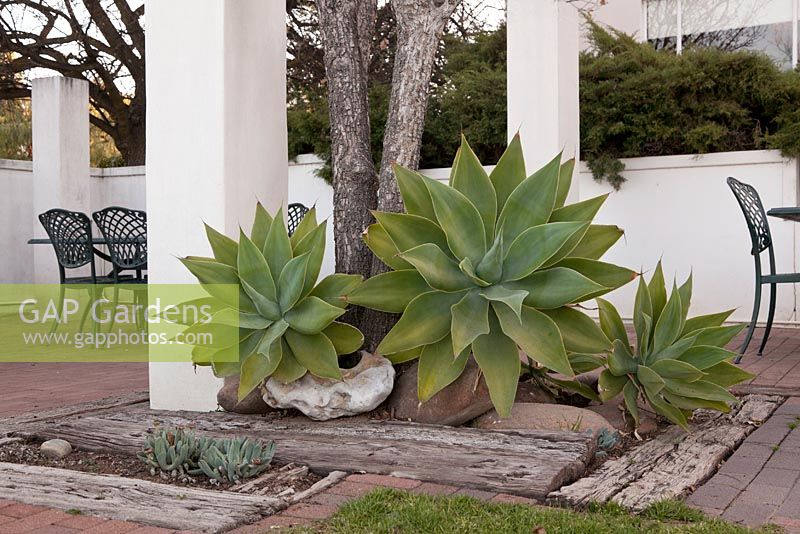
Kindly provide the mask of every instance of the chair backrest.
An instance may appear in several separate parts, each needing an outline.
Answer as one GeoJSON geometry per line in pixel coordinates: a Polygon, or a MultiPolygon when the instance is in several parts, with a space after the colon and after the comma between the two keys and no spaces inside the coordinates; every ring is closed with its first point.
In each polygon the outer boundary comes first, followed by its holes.
{"type": "Polygon", "coordinates": [[[766,214],[760,198],[755,188],[750,185],[739,181],[732,177],[728,177],[727,182],[734,194],[743,212],[750,234],[752,245],[751,254],[757,255],[772,245],[771,234],[766,214]]]}
{"type": "Polygon", "coordinates": [[[39,220],[52,243],[60,267],[67,269],[72,269],[80,267],[93,261],[93,251],[91,221],[86,214],[62,209],[51,209],[39,215],[39,220]]]}
{"type": "Polygon", "coordinates": [[[123,269],[139,269],[145,267],[147,263],[147,225],[146,212],[117,206],[111,206],[93,213],[93,219],[105,239],[112,262],[115,267],[123,269]]]}
{"type": "Polygon", "coordinates": [[[300,203],[292,203],[288,205],[288,211],[287,215],[288,219],[288,225],[287,229],[289,235],[292,235],[301,221],[309,210],[310,209],[300,203]]]}

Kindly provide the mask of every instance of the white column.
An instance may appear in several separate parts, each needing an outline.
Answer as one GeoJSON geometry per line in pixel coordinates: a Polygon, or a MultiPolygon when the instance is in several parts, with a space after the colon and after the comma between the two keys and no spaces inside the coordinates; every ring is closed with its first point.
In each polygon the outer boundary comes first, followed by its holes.
{"type": "MultiPolygon", "coordinates": [[[[34,217],[52,208],[61,208],[88,213],[90,206],[89,157],[89,94],[87,81],[57,76],[34,79],[32,83],[32,113],[33,169],[34,176],[33,193],[34,217]]],[[[36,245],[33,250],[34,256],[34,281],[38,283],[58,283],[57,264],[51,247],[36,245]]],[[[33,225],[35,237],[46,237],[45,231],[37,219],[33,225]]]]}
{"type": "MultiPolygon", "coordinates": [[[[240,226],[250,227],[257,198],[272,212],[287,200],[287,145],[285,88],[285,7],[282,2],[255,0],[147,0],[147,194],[149,245],[149,276],[152,283],[189,283],[195,281],[175,256],[211,254],[202,226],[203,221],[235,237],[240,226]]],[[[222,383],[205,368],[193,369],[189,363],[150,363],[150,391],[152,408],[203,410],[216,408],[216,393],[222,383]]]]}
{"type": "MultiPolygon", "coordinates": [[[[576,8],[564,1],[552,0],[507,0],[508,38],[507,44],[508,108],[508,128],[509,140],[518,130],[521,135],[528,172],[534,172],[563,149],[565,158],[577,156],[579,139],[579,98],[578,79],[579,15],[576,8]]],[[[572,195],[577,195],[577,187],[573,185],[572,195]]]]}

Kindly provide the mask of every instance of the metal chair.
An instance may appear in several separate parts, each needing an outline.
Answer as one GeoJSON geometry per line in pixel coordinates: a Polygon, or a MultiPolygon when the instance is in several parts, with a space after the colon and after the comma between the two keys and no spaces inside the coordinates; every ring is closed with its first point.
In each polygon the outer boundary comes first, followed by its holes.
{"type": "Polygon", "coordinates": [[[94,212],[92,216],[98,228],[105,239],[113,269],[112,275],[117,283],[146,283],[146,277],[142,273],[147,267],[147,223],[146,212],[117,206],[113,206],[94,212]],[[119,276],[122,271],[135,271],[135,277],[126,279],[119,276]]]}
{"type": "Polygon", "coordinates": [[[292,235],[301,221],[309,210],[306,206],[300,203],[292,203],[288,205],[287,217],[288,219],[288,225],[287,229],[290,236],[292,235]]]}
{"type": "Polygon", "coordinates": [[[777,274],[774,248],[767,216],[760,198],[756,189],[729,176],[727,183],[733,192],[743,212],[749,231],[752,245],[751,252],[755,261],[755,295],[754,306],[751,321],[744,341],[735,362],[740,362],[753,336],[760,309],[762,286],[766,284],[770,285],[770,298],[768,316],[763,338],[757,355],[762,355],[770,334],[775,312],[777,285],[787,283],[800,283],[800,273],[777,274]],[[769,265],[769,274],[762,274],[761,252],[768,251],[769,265]]]}

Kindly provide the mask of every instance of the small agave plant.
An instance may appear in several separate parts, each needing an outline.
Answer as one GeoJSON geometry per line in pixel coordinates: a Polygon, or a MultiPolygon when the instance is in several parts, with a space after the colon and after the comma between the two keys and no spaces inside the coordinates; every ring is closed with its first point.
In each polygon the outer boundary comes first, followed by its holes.
{"type": "Polygon", "coordinates": [[[674,284],[668,299],[660,261],[649,283],[640,278],[634,309],[635,349],[631,344],[618,312],[612,304],[602,299],[598,299],[601,327],[608,338],[613,340],[613,348],[606,361],[606,369],[600,374],[598,386],[601,399],[607,401],[623,393],[625,407],[638,426],[639,419],[638,399],[644,399],[658,413],[688,431],[687,419],[695,409],[704,408],[727,413],[737,400],[726,388],[753,377],[730,362],[736,355],[724,348],[746,325],[721,326],[734,310],[719,313],[687,318],[692,294],[692,276],[680,287],[674,284]]]}
{"type": "Polygon", "coordinates": [[[229,306],[213,316],[212,323],[238,329],[239,343],[226,347],[197,345],[192,358],[197,365],[210,365],[217,377],[240,375],[239,398],[243,398],[269,377],[288,383],[299,379],[308,372],[323,378],[342,379],[337,356],[354,352],[363,344],[363,336],[358,329],[335,320],[345,312],[347,304],[342,297],[356,288],[363,280],[357,275],[332,274],[317,284],[325,249],[326,222],[317,223],[315,209],[309,210],[292,235],[288,234],[281,209],[273,219],[259,202],[250,236],[240,231],[239,243],[205,225],[214,258],[186,257],[181,260],[213,297],[229,306]],[[227,288],[239,288],[235,295],[227,288]]]}
{"type": "Polygon", "coordinates": [[[418,398],[424,402],[458,378],[472,353],[483,373],[494,405],[501,416],[509,416],[520,375],[520,350],[547,369],[573,377],[570,355],[596,354],[610,348],[610,342],[592,320],[572,305],[602,295],[633,280],[634,271],[599,261],[600,256],[623,235],[618,227],[591,224],[606,195],[565,206],[575,162],[561,163],[561,154],[530,177],[526,173],[519,136],[515,137],[491,174],[487,174],[464,138],[455,159],[449,185],[396,165],[394,170],[407,213],[374,212],[377,222],[369,227],[364,239],[369,247],[393,271],[372,277],[345,297],[351,303],[403,315],[379,345],[377,351],[396,363],[419,358],[418,398]]]}

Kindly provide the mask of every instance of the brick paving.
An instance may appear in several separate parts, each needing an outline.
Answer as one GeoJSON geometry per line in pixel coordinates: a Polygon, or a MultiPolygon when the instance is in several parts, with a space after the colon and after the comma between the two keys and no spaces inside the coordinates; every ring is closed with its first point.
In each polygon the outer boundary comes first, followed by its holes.
{"type": "MultiPolygon", "coordinates": [[[[774,328],[762,357],[756,354],[762,338],[763,328],[757,328],[753,339],[741,363],[744,369],[756,375],[754,379],[736,388],[741,391],[772,391],[782,394],[800,396],[800,328],[774,328]]],[[[728,347],[732,350],[738,350],[745,333],[741,333],[728,347]]]]}

